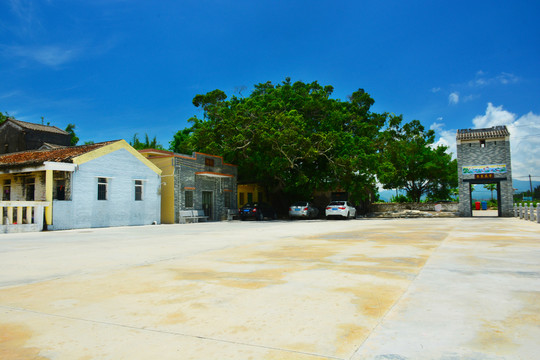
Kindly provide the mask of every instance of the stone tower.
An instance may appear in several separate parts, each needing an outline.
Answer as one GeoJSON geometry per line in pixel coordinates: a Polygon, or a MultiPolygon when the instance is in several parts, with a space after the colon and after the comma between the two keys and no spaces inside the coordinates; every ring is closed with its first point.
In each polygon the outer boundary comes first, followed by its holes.
{"type": "Polygon", "coordinates": [[[459,216],[472,217],[472,208],[471,185],[476,184],[482,184],[495,183],[497,186],[498,216],[513,217],[513,191],[510,146],[510,134],[505,126],[496,126],[491,128],[475,129],[459,129],[456,134],[459,187],[459,216]]]}

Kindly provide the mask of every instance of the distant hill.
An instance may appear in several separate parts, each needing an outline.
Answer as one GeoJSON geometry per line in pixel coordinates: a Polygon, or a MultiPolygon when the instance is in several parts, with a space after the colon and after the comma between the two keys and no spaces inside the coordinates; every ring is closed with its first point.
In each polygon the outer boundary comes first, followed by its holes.
{"type": "MultiPolygon", "coordinates": [[[[473,193],[473,197],[478,200],[489,200],[491,197],[491,191],[484,189],[482,185],[476,185],[473,193]]],[[[530,184],[528,180],[517,180],[513,179],[513,186],[516,194],[530,190],[530,184]]],[[[379,195],[380,199],[386,201],[384,202],[389,202],[392,197],[396,195],[396,190],[383,190],[379,191],[379,195]]],[[[540,181],[532,181],[532,185],[533,189],[540,185],[540,181]]],[[[496,197],[496,192],[494,191],[492,196],[496,197]]],[[[400,194],[405,194],[405,192],[400,192],[400,194]]]]}

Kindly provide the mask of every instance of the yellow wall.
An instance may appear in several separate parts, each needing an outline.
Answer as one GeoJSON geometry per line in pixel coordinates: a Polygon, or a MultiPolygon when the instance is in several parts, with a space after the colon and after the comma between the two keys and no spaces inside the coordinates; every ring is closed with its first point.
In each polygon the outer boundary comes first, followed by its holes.
{"type": "Polygon", "coordinates": [[[237,196],[238,204],[239,208],[248,202],[250,192],[252,195],[252,201],[268,202],[268,199],[265,193],[265,189],[261,186],[257,184],[239,184],[237,188],[238,198],[237,196]],[[259,194],[262,194],[261,198],[259,198],[259,194]]]}
{"type": "Polygon", "coordinates": [[[174,174],[173,157],[160,157],[156,158],[148,157],[149,155],[145,153],[140,154],[144,156],[162,171],[161,176],[161,223],[166,224],[175,224],[174,199],[174,174]]]}

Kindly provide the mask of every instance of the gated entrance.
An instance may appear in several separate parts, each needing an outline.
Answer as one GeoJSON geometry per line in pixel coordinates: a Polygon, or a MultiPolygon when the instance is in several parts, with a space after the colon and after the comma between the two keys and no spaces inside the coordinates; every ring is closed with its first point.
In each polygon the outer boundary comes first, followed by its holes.
{"type": "Polygon", "coordinates": [[[471,185],[497,183],[497,198],[498,216],[513,217],[513,194],[510,147],[510,134],[505,126],[496,126],[491,128],[475,129],[459,129],[456,134],[459,187],[459,210],[460,216],[472,217],[472,206],[471,185]]]}

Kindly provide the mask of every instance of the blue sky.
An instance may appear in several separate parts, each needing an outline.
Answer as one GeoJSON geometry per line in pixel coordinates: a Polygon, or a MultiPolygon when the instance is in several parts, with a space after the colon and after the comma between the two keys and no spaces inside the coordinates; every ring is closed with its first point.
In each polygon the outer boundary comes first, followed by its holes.
{"type": "Polygon", "coordinates": [[[539,137],[540,133],[540,27],[540,2],[530,1],[252,1],[197,0],[173,1],[82,0],[54,1],[3,0],[0,4],[0,109],[23,121],[40,122],[42,116],[53,125],[63,128],[73,122],[81,141],[101,141],[123,138],[129,141],[134,134],[155,136],[166,147],[176,131],[187,126],[187,118],[201,113],[190,103],[194,96],[218,88],[231,95],[246,86],[245,95],[257,83],[269,81],[277,83],[289,76],[293,80],[314,81],[335,87],[334,97],[342,99],[359,88],[365,89],[375,100],[373,111],[403,114],[405,121],[416,119],[437,131],[439,142],[454,148],[456,129],[507,124],[512,134],[514,176],[540,175],[539,137]]]}

